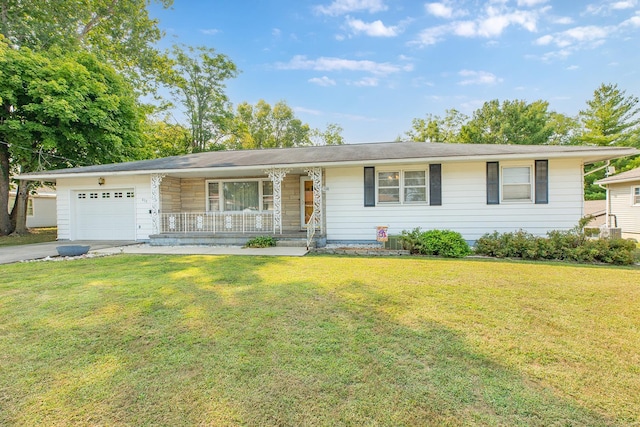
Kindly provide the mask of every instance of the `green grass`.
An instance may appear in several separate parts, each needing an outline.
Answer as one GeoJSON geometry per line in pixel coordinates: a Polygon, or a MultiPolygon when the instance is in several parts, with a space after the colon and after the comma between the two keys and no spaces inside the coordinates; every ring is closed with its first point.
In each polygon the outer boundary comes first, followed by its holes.
{"type": "Polygon", "coordinates": [[[299,258],[120,255],[96,259],[6,265],[0,268],[0,425],[381,425],[539,425],[637,425],[640,420],[640,269],[497,261],[311,256],[299,258]]]}
{"type": "Polygon", "coordinates": [[[57,238],[57,227],[50,227],[48,228],[35,228],[29,229],[29,233],[25,235],[20,235],[0,236],[0,247],[5,246],[10,246],[40,243],[55,241],[57,238]]]}

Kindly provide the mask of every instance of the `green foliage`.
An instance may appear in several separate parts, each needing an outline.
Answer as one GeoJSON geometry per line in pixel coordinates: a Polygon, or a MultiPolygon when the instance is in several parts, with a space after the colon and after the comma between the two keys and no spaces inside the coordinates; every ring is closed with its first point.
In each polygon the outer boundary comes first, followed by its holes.
{"type": "Polygon", "coordinates": [[[633,146],[638,146],[640,131],[638,127],[640,123],[640,108],[637,107],[639,100],[636,96],[628,95],[615,84],[603,84],[594,91],[593,98],[587,102],[588,109],[580,111],[579,117],[584,130],[578,140],[583,144],[606,146],[614,145],[633,146]]]}
{"type": "Polygon", "coordinates": [[[138,90],[144,92],[153,89],[155,80],[163,81],[168,66],[166,56],[156,48],[156,43],[165,35],[158,27],[158,20],[149,18],[148,7],[150,3],[160,4],[164,9],[172,6],[173,0],[94,0],[88,1],[66,0],[48,1],[36,0],[2,1],[2,18],[0,22],[0,33],[6,37],[12,46],[27,47],[40,52],[45,52],[57,47],[63,52],[80,51],[89,51],[125,74],[138,90]]]}
{"type": "Polygon", "coordinates": [[[224,91],[226,87],[224,81],[237,76],[238,72],[236,66],[227,56],[215,52],[214,48],[174,46],[172,53],[175,64],[174,83],[172,91],[173,95],[177,97],[185,108],[185,114],[188,120],[191,133],[191,151],[198,152],[223,149],[222,140],[230,134],[233,115],[230,102],[224,91]]]}
{"type": "Polygon", "coordinates": [[[552,231],[548,233],[546,238],[535,236],[522,230],[514,232],[486,234],[476,241],[475,250],[477,254],[500,258],[520,258],[530,260],[560,260],[587,263],[595,262],[620,265],[630,265],[638,260],[639,253],[633,240],[599,238],[593,239],[587,238],[580,226],[573,230],[567,231],[552,231]]]}
{"type": "Polygon", "coordinates": [[[471,249],[460,233],[449,230],[430,230],[422,233],[419,227],[409,231],[403,230],[400,237],[404,249],[416,254],[427,255],[433,255],[451,258],[461,258],[471,254],[471,249]]]}
{"type": "Polygon", "coordinates": [[[322,131],[319,129],[311,129],[310,134],[310,139],[313,145],[317,146],[332,145],[344,145],[344,139],[341,134],[343,132],[343,128],[337,124],[333,123],[328,123],[324,131],[322,131]]]}
{"type": "Polygon", "coordinates": [[[550,138],[555,133],[551,125],[551,117],[548,108],[548,102],[540,100],[528,104],[524,100],[503,101],[501,105],[497,99],[485,103],[482,107],[474,112],[472,119],[461,128],[460,137],[460,142],[484,144],[507,144],[540,145],[548,143],[550,138]]]}
{"type": "Polygon", "coordinates": [[[245,247],[252,248],[263,248],[272,247],[276,246],[276,239],[271,236],[258,236],[248,240],[245,245],[245,247]]]}
{"type": "Polygon", "coordinates": [[[412,129],[405,134],[408,140],[419,142],[445,142],[452,143],[459,142],[459,136],[461,128],[469,119],[469,117],[455,109],[446,110],[444,119],[437,115],[427,114],[426,119],[416,118],[412,119],[412,129]]]}
{"type": "Polygon", "coordinates": [[[143,142],[144,158],[149,159],[166,157],[186,154],[191,152],[191,131],[180,124],[170,124],[165,121],[161,121],[147,120],[143,125],[143,142]]]}
{"type": "Polygon", "coordinates": [[[301,120],[296,118],[293,110],[283,100],[272,106],[263,100],[254,105],[244,102],[237,106],[234,121],[232,134],[225,143],[228,148],[235,149],[249,149],[280,148],[311,145],[311,130],[308,124],[303,124],[301,120]]]}

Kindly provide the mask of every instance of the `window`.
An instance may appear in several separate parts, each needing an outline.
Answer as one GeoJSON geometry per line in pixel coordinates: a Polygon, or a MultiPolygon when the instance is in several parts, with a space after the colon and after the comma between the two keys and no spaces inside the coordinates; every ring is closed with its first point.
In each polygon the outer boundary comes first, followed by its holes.
{"type": "Polygon", "coordinates": [[[27,201],[27,216],[33,216],[34,214],[34,210],[33,199],[29,198],[27,201]]]}
{"type": "Polygon", "coordinates": [[[399,172],[378,172],[378,203],[400,203],[400,182],[399,178],[400,174],[399,172]]]}
{"type": "Polygon", "coordinates": [[[110,193],[106,192],[104,192],[103,194],[102,192],[102,197],[103,199],[108,198],[110,198],[110,193]]]}
{"type": "Polygon", "coordinates": [[[426,203],[427,199],[427,187],[426,170],[403,171],[399,170],[397,171],[388,171],[378,172],[378,203],[382,204],[393,203],[401,203],[405,204],[416,203],[426,203]]]}
{"type": "Polygon", "coordinates": [[[419,202],[426,202],[426,180],[425,171],[406,171],[404,174],[404,203],[419,202]]]}
{"type": "Polygon", "coordinates": [[[633,190],[633,204],[636,205],[640,205],[640,187],[634,187],[633,190]]]}
{"type": "Polygon", "coordinates": [[[504,167],[502,170],[502,197],[504,201],[531,201],[531,166],[517,166],[515,167],[504,167]]]}
{"type": "Polygon", "coordinates": [[[251,180],[249,181],[211,181],[207,182],[207,209],[212,212],[217,211],[242,211],[246,210],[259,211],[272,211],[274,206],[273,183],[269,180],[251,180]]]}

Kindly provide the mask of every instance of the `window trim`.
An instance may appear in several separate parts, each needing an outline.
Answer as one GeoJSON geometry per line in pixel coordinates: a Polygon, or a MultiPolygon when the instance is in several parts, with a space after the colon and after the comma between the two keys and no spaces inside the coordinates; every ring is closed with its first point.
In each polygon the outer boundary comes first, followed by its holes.
{"type": "MultiPolygon", "coordinates": [[[[255,212],[274,212],[271,210],[264,210],[264,200],[265,196],[264,191],[264,182],[273,182],[267,178],[245,178],[243,179],[205,179],[205,212],[243,212],[241,211],[227,211],[223,210],[224,204],[224,197],[223,184],[230,182],[258,182],[259,209],[255,212]],[[218,183],[218,193],[219,197],[218,200],[220,209],[214,211],[210,210],[210,204],[209,183],[218,183]]],[[[265,195],[268,197],[274,197],[272,193],[271,195],[265,195]]]]}
{"type": "Polygon", "coordinates": [[[640,206],[640,186],[632,186],[631,189],[631,205],[634,206],[640,206]],[[637,190],[638,194],[635,194],[637,190]]]}
{"type": "Polygon", "coordinates": [[[406,168],[376,168],[375,173],[375,200],[376,206],[387,206],[410,205],[429,205],[429,171],[428,164],[426,168],[414,168],[410,167],[406,168]],[[399,201],[395,202],[382,202],[379,200],[380,188],[397,188],[388,186],[381,187],[379,183],[380,180],[379,173],[398,173],[398,181],[399,201]],[[420,172],[424,173],[425,184],[418,186],[405,186],[405,172],[420,172]],[[405,201],[405,188],[424,188],[425,201],[405,201]]]}
{"type": "Polygon", "coordinates": [[[500,163],[500,184],[499,182],[500,195],[499,199],[501,203],[513,204],[524,203],[534,203],[534,193],[535,189],[534,184],[535,177],[533,176],[534,172],[534,163],[531,162],[521,163],[510,163],[506,165],[500,163]],[[529,179],[528,183],[529,187],[529,199],[505,199],[505,186],[516,185],[525,185],[523,184],[509,184],[505,183],[504,174],[505,169],[523,168],[525,167],[529,169],[529,179]]]}

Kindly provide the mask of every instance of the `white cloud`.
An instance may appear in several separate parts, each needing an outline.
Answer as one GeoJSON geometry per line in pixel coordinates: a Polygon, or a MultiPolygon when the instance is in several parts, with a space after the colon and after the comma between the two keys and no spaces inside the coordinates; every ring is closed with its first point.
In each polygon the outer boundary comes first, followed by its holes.
{"type": "Polygon", "coordinates": [[[548,2],[548,0],[518,0],[516,4],[520,7],[533,7],[538,5],[543,4],[548,2]]]}
{"type": "Polygon", "coordinates": [[[462,70],[457,74],[465,79],[459,82],[460,85],[493,85],[503,81],[503,79],[499,78],[492,73],[484,71],[462,70]]]}
{"type": "Polygon", "coordinates": [[[272,36],[276,37],[277,38],[281,36],[281,30],[277,28],[273,28],[275,29],[272,29],[272,36]]]}
{"type": "Polygon", "coordinates": [[[574,22],[574,20],[572,18],[568,17],[558,17],[551,19],[551,22],[555,24],[566,25],[573,24],[574,22]]]}
{"type": "Polygon", "coordinates": [[[313,109],[309,109],[304,107],[295,106],[297,107],[293,107],[293,109],[296,113],[300,113],[313,115],[317,116],[324,115],[324,113],[318,110],[313,109]]]}
{"type": "Polygon", "coordinates": [[[203,34],[208,35],[215,35],[221,32],[221,30],[217,29],[202,29],[199,31],[203,34]]]}
{"type": "Polygon", "coordinates": [[[571,71],[576,70],[581,68],[577,65],[573,65],[566,67],[566,71],[567,70],[571,71]]]}
{"type": "Polygon", "coordinates": [[[621,23],[621,27],[631,26],[636,27],[640,27],[640,15],[637,15],[621,23]]]}
{"type": "Polygon", "coordinates": [[[392,27],[386,27],[380,19],[370,23],[366,23],[361,20],[357,19],[347,18],[347,24],[351,30],[355,33],[364,33],[367,35],[374,37],[394,37],[398,35],[398,27],[390,26],[392,27]]]}
{"type": "MultiPolygon", "coordinates": [[[[537,32],[537,23],[540,16],[548,11],[550,7],[544,7],[539,9],[525,10],[515,9],[507,5],[507,0],[493,0],[477,13],[477,18],[472,20],[458,20],[445,25],[428,28],[419,33],[418,37],[411,43],[423,46],[435,44],[445,39],[446,35],[454,35],[462,37],[472,37],[495,38],[500,36],[509,26],[518,26],[530,32],[537,32]]],[[[440,13],[440,16],[446,16],[447,11],[442,3],[430,3],[429,5],[443,5],[435,7],[432,12],[440,13]]],[[[523,0],[527,4],[533,6],[546,2],[541,0],[523,0]]],[[[456,12],[452,11],[454,17],[456,12]]]]}
{"type": "Polygon", "coordinates": [[[309,82],[320,86],[327,87],[334,86],[336,85],[336,81],[326,76],[322,76],[324,77],[316,78],[312,78],[307,81],[309,82]]]}
{"type": "Polygon", "coordinates": [[[550,35],[546,35],[539,38],[534,41],[534,44],[544,46],[551,44],[554,40],[554,37],[550,35]]]}
{"type": "Polygon", "coordinates": [[[378,86],[379,82],[379,79],[372,77],[366,77],[362,79],[353,83],[355,86],[362,87],[374,87],[378,86]]]}
{"type": "Polygon", "coordinates": [[[610,8],[616,10],[620,10],[633,8],[635,7],[637,2],[634,0],[627,0],[625,1],[619,1],[615,2],[610,5],[610,8]]]}
{"type": "Polygon", "coordinates": [[[331,57],[322,57],[315,59],[309,59],[303,55],[296,55],[287,63],[277,63],[276,66],[279,69],[327,71],[356,71],[367,72],[378,75],[386,75],[403,71],[410,71],[406,65],[402,67],[392,64],[386,62],[382,63],[366,60],[353,60],[331,57]]]}
{"type": "Polygon", "coordinates": [[[314,9],[317,13],[333,16],[337,16],[355,12],[367,11],[373,13],[387,10],[387,7],[382,0],[335,0],[328,6],[321,5],[315,6],[314,9]]]}
{"type": "Polygon", "coordinates": [[[453,16],[453,9],[443,3],[427,3],[425,6],[427,13],[437,17],[449,19],[453,16]]]}

